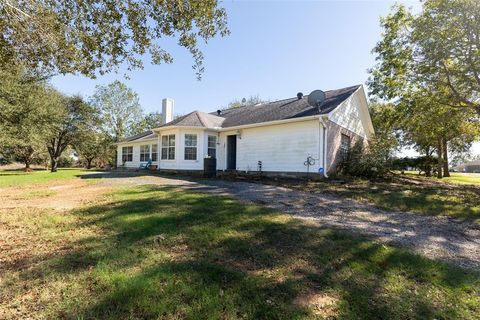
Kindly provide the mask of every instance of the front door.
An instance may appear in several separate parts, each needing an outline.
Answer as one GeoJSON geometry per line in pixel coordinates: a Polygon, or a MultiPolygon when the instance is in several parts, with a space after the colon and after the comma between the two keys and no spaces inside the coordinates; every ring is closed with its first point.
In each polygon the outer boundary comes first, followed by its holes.
{"type": "Polygon", "coordinates": [[[227,170],[236,170],[236,155],[237,147],[236,149],[237,141],[237,136],[235,135],[231,135],[227,136],[227,170]]]}

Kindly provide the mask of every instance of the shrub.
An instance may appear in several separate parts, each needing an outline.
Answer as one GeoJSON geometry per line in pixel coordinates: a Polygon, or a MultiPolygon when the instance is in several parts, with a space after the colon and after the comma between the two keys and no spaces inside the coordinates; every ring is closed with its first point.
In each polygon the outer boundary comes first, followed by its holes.
{"type": "Polygon", "coordinates": [[[361,142],[358,142],[345,153],[342,157],[342,159],[337,167],[339,174],[347,176],[365,178],[369,179],[382,177],[389,172],[391,165],[389,154],[378,144],[372,141],[369,147],[365,148],[361,142]]]}

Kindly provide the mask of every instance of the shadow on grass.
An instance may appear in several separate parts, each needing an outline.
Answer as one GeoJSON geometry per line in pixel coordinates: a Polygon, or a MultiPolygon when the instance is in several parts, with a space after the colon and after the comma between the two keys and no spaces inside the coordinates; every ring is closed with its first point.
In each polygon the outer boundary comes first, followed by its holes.
{"type": "MultiPolygon", "coordinates": [[[[117,192],[111,202],[86,208],[76,213],[82,221],[78,228],[99,227],[100,233],[82,240],[70,254],[51,259],[46,266],[51,275],[69,277],[88,292],[88,297],[63,303],[61,315],[67,318],[170,318],[208,319],[233,318],[264,319],[294,319],[317,316],[353,319],[474,318],[480,311],[478,295],[480,287],[478,275],[431,261],[405,251],[373,243],[369,239],[293,219],[258,206],[240,204],[227,198],[152,186],[143,186],[117,192]],[[77,276],[89,270],[89,276],[85,278],[77,276]]],[[[40,270],[30,270],[25,276],[30,277],[40,270]]]]}
{"type": "Polygon", "coordinates": [[[448,216],[469,222],[474,221],[480,222],[480,187],[472,185],[451,185],[439,183],[433,184],[412,183],[407,180],[393,180],[365,181],[363,180],[353,181],[343,184],[337,184],[325,182],[283,181],[280,182],[270,181],[270,183],[307,191],[316,192],[319,190],[339,196],[361,200],[366,200],[380,208],[393,211],[408,211],[424,215],[439,216],[448,216]]]}

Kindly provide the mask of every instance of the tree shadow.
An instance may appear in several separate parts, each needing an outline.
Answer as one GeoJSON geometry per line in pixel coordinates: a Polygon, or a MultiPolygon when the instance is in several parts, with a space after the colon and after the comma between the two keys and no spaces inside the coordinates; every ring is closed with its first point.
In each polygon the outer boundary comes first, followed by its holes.
{"type": "MultiPolygon", "coordinates": [[[[135,318],[204,319],[237,318],[260,319],[293,319],[331,316],[348,319],[471,318],[480,311],[478,298],[473,297],[480,287],[478,275],[431,261],[405,251],[374,243],[368,238],[294,219],[262,207],[237,203],[227,198],[154,186],[144,186],[118,191],[111,201],[79,210],[75,213],[81,220],[75,227],[82,228],[97,227],[100,233],[78,241],[71,252],[52,258],[37,268],[48,268],[54,277],[73,277],[89,269],[89,277],[79,284],[88,290],[90,298],[64,305],[57,315],[67,318],[135,318]],[[307,297],[331,297],[332,304],[319,303],[307,297]]],[[[41,272],[33,268],[24,272],[24,277],[31,277],[41,272]]]]}

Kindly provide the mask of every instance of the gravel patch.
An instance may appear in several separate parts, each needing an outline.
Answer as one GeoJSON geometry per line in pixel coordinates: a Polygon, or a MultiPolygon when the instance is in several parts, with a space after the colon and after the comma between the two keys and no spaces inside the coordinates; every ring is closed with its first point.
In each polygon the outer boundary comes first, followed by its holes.
{"type": "Polygon", "coordinates": [[[437,216],[424,216],[408,212],[388,212],[365,203],[320,192],[312,193],[276,186],[234,181],[215,180],[193,181],[179,178],[142,175],[134,173],[102,173],[104,183],[111,186],[128,185],[140,185],[151,184],[165,186],[180,187],[185,189],[233,197],[241,201],[257,203],[270,208],[289,213],[298,218],[313,220],[317,221],[323,225],[350,230],[375,237],[378,241],[408,248],[427,257],[443,261],[457,266],[480,270],[480,226],[474,222],[470,223],[447,217],[437,216]]]}

